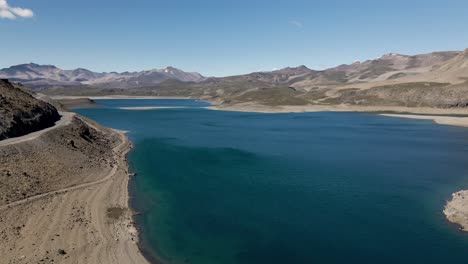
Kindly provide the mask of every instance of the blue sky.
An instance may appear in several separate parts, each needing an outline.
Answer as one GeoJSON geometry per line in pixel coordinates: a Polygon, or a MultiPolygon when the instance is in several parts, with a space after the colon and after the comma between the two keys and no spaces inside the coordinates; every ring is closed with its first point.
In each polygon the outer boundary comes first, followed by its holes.
{"type": "Polygon", "coordinates": [[[204,0],[192,1],[170,0],[161,1],[157,0],[85,0],[75,1],[53,0],[7,0],[8,8],[20,7],[34,12],[33,18],[18,16],[14,19],[0,18],[0,68],[22,63],[52,64],[65,69],[81,67],[96,71],[132,71],[173,66],[188,71],[197,71],[208,76],[224,76],[291,66],[305,65],[314,69],[321,69],[355,61],[375,58],[387,53],[415,54],[443,50],[460,50],[468,48],[468,1],[464,0],[405,0],[345,0],[329,0],[325,1],[309,0],[268,1],[252,0],[204,0]]]}

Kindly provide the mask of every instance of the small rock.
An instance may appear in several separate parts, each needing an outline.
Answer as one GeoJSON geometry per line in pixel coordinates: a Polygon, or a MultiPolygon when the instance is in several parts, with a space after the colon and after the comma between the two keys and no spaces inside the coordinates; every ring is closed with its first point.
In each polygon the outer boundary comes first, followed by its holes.
{"type": "Polygon", "coordinates": [[[66,255],[67,253],[66,254],[65,250],[61,249],[58,249],[58,254],[62,255],[66,255]]]}

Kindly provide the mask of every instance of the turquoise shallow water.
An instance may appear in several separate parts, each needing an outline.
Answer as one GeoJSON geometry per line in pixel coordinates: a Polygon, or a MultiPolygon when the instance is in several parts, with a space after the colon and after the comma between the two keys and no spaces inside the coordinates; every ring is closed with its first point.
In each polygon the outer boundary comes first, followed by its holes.
{"type": "Polygon", "coordinates": [[[445,220],[442,209],[452,192],[468,187],[468,129],[436,125],[429,121],[381,117],[373,114],[349,113],[260,114],[211,111],[197,107],[204,106],[201,102],[173,100],[103,100],[104,108],[82,109],[77,111],[107,126],[131,131],[129,136],[136,146],[128,158],[132,168],[138,175],[132,182],[132,205],[140,212],[137,221],[142,230],[142,244],[147,255],[159,256],[169,263],[438,263],[449,262],[466,263],[468,258],[468,233],[463,233],[445,220]],[[117,106],[172,106],[189,106],[193,108],[140,111],[117,110],[117,106]]]}

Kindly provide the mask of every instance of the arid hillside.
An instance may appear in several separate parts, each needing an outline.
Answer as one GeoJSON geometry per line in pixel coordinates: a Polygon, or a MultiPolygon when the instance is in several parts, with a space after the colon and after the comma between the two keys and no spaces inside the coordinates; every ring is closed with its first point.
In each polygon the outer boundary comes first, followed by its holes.
{"type": "MultiPolygon", "coordinates": [[[[125,157],[131,146],[123,132],[105,128],[94,122],[70,112],[58,112],[51,104],[35,99],[27,90],[3,80],[0,87],[3,137],[15,136],[0,141],[0,263],[148,263],[139,252],[137,245],[138,238],[132,219],[132,212],[128,206],[128,167],[125,157]]],[[[53,102],[42,95],[36,97],[53,102]]]]}
{"type": "Polygon", "coordinates": [[[0,140],[7,138],[19,136],[45,128],[52,126],[56,121],[60,119],[60,116],[55,107],[42,101],[36,99],[31,95],[20,85],[11,83],[7,80],[0,80],[0,140]]]}

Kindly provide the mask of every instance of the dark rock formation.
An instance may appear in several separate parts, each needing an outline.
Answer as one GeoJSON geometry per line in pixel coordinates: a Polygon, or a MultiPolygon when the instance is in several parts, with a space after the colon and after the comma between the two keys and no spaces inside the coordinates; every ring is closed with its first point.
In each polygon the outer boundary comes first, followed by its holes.
{"type": "Polygon", "coordinates": [[[5,79],[0,79],[0,140],[8,138],[21,136],[33,132],[49,127],[53,126],[56,121],[60,119],[60,115],[55,107],[45,102],[38,100],[28,93],[26,91],[21,85],[11,83],[5,79]]]}

